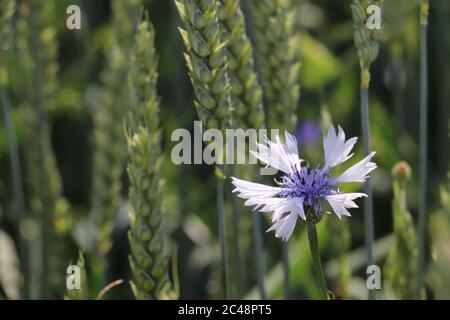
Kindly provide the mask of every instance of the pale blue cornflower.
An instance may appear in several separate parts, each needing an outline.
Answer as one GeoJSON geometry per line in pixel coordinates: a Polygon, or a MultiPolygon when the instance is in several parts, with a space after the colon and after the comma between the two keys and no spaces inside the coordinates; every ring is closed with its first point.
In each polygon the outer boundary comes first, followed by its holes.
{"type": "Polygon", "coordinates": [[[368,174],[376,168],[376,164],[370,161],[376,152],[372,152],[362,160],[349,168],[336,178],[330,174],[332,168],[348,160],[353,156],[352,149],[358,139],[356,137],[346,140],[344,131],[340,126],[336,135],[335,127],[331,126],[323,140],[325,163],[323,167],[310,168],[308,164],[299,158],[296,138],[288,133],[285,133],[285,144],[276,135],[275,142],[266,139],[264,144],[257,144],[257,151],[252,154],[266,165],[274,168],[282,172],[283,176],[275,181],[278,186],[274,187],[242,180],[233,177],[232,182],[239,197],[246,199],[245,206],[255,206],[255,210],[265,213],[271,213],[273,225],[267,231],[275,231],[275,236],[287,241],[292,236],[298,217],[307,223],[317,223],[327,211],[326,206],[330,207],[339,218],[351,215],[347,209],[358,207],[354,200],[368,195],[361,193],[344,193],[338,188],[338,183],[355,182],[363,182],[368,178],[368,174]]]}

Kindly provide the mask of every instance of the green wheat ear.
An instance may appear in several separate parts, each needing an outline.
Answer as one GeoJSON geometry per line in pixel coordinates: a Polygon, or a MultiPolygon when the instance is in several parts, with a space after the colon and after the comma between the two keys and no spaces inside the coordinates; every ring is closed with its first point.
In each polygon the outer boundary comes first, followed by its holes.
{"type": "Polygon", "coordinates": [[[185,29],[179,28],[180,33],[187,50],[185,57],[189,71],[189,73],[196,97],[195,106],[200,120],[209,128],[225,128],[230,126],[231,109],[230,100],[230,85],[227,70],[226,43],[220,41],[220,28],[217,13],[217,0],[174,0],[181,18],[184,23],[185,29]]]}
{"type": "Polygon", "coordinates": [[[410,261],[416,261],[418,253],[417,246],[416,234],[412,217],[407,208],[407,195],[406,190],[408,182],[411,178],[411,170],[409,165],[403,161],[396,164],[392,170],[394,199],[393,200],[393,223],[395,240],[395,244],[390,251],[386,263],[386,284],[392,291],[396,299],[413,299],[415,294],[416,284],[414,280],[416,275],[416,265],[410,261]]]}
{"type": "Polygon", "coordinates": [[[255,70],[253,55],[253,47],[246,33],[245,19],[241,8],[239,0],[218,0],[219,6],[218,16],[220,24],[221,35],[221,39],[226,40],[226,50],[228,62],[228,72],[230,77],[231,89],[231,104],[233,107],[233,127],[238,128],[259,128],[264,125],[265,116],[262,101],[263,94],[255,70]]]}
{"type": "MultiPolygon", "coordinates": [[[[353,0],[351,7],[353,22],[353,36],[359,59],[360,69],[360,104],[362,131],[362,137],[364,148],[364,154],[371,152],[371,141],[370,118],[369,101],[370,67],[378,55],[379,47],[378,41],[381,33],[381,29],[370,30],[366,24],[368,18],[366,11],[369,5],[376,4],[381,8],[382,0],[353,0]]],[[[373,254],[374,238],[373,205],[373,192],[371,179],[365,181],[365,185],[364,189],[367,196],[364,200],[365,231],[367,258],[367,263],[371,266],[374,262],[373,254]]],[[[369,298],[371,300],[375,299],[376,291],[368,288],[369,298]]]]}
{"type": "Polygon", "coordinates": [[[130,89],[130,106],[126,123],[126,133],[129,159],[127,169],[130,181],[130,187],[129,196],[133,209],[130,213],[130,225],[129,240],[132,254],[129,259],[134,278],[132,282],[133,293],[137,299],[160,299],[166,294],[170,285],[168,275],[168,259],[165,249],[165,235],[163,230],[161,201],[163,197],[163,182],[160,175],[163,163],[161,153],[161,133],[159,129],[159,108],[160,102],[157,92],[157,69],[158,61],[154,46],[155,34],[153,26],[145,19],[139,26],[132,51],[129,79],[130,89]]]}
{"type": "Polygon", "coordinates": [[[259,0],[251,0],[252,14],[254,18],[254,24],[256,44],[256,60],[263,89],[268,116],[268,127],[275,129],[284,129],[292,132],[297,123],[296,113],[299,96],[299,72],[300,64],[297,60],[296,43],[297,37],[294,32],[294,13],[289,0],[277,0],[273,1],[259,0]]]}
{"type": "MultiPolygon", "coordinates": [[[[226,44],[220,37],[220,24],[218,18],[218,0],[175,0],[176,7],[184,24],[185,29],[179,28],[180,33],[187,50],[185,57],[196,99],[194,102],[199,119],[209,128],[224,130],[232,125],[231,120],[232,109],[230,92],[231,88],[228,71],[226,44]]],[[[218,223],[222,265],[222,286],[225,300],[228,296],[228,274],[226,228],[224,212],[224,186],[225,180],[224,169],[222,165],[215,170],[218,179],[217,193],[218,223]]]]}
{"type": "Polygon", "coordinates": [[[123,128],[120,123],[125,115],[125,107],[127,103],[128,95],[127,88],[124,83],[128,73],[128,56],[137,22],[139,21],[140,0],[113,0],[112,5],[113,23],[113,43],[107,58],[107,69],[102,73],[103,89],[100,99],[100,104],[94,106],[93,116],[94,126],[93,138],[94,142],[92,195],[91,200],[92,214],[96,224],[100,230],[98,245],[98,251],[103,255],[111,248],[111,238],[114,216],[117,211],[121,186],[121,176],[125,161],[126,145],[123,134],[123,128]]]}
{"type": "MultiPolygon", "coordinates": [[[[269,129],[278,129],[293,132],[297,124],[297,108],[300,90],[299,79],[299,70],[300,66],[297,43],[298,36],[294,31],[294,11],[289,0],[250,0],[251,5],[255,38],[256,58],[259,74],[263,89],[267,114],[267,125],[269,129]]],[[[287,243],[282,243],[282,259],[284,274],[284,297],[289,298],[289,249],[287,243]]],[[[264,288],[260,284],[261,298],[265,297],[264,288]]],[[[260,225],[255,220],[254,225],[260,225]]]]}
{"type": "Polygon", "coordinates": [[[361,87],[365,88],[369,86],[370,80],[370,67],[377,57],[379,52],[379,39],[381,35],[381,29],[375,29],[371,30],[365,25],[368,17],[366,11],[369,5],[374,4],[381,6],[382,0],[353,0],[351,7],[353,19],[353,36],[355,45],[357,49],[361,71],[361,87]]]}
{"type": "MultiPolygon", "coordinates": [[[[245,129],[252,128],[257,129],[265,127],[265,115],[263,105],[263,93],[255,69],[253,54],[253,47],[246,33],[246,24],[241,5],[239,0],[218,0],[218,17],[220,24],[220,38],[226,42],[226,51],[231,88],[231,104],[233,108],[233,128],[245,129]]],[[[232,230],[231,237],[233,246],[231,247],[235,266],[233,270],[237,283],[236,288],[239,297],[243,292],[246,280],[245,261],[242,257],[250,254],[249,247],[241,248],[244,242],[251,243],[244,238],[252,235],[250,224],[245,222],[250,216],[240,214],[236,196],[232,198],[232,230]]],[[[247,168],[237,168],[232,164],[229,174],[241,176],[246,173],[253,177],[255,173],[247,168]]],[[[260,256],[263,249],[255,249],[256,254],[260,256]]],[[[264,272],[258,272],[258,277],[262,278],[264,272]]],[[[257,267],[264,269],[262,263],[257,267]]]]}

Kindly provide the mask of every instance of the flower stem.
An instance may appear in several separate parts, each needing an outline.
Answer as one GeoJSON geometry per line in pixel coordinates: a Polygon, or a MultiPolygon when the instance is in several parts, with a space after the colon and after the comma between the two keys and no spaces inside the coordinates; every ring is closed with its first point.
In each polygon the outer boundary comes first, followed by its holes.
{"type": "Polygon", "coordinates": [[[257,280],[258,287],[260,294],[260,298],[264,300],[267,298],[264,281],[265,269],[265,262],[263,240],[261,234],[261,217],[259,213],[254,212],[252,215],[253,225],[253,237],[255,249],[257,280]]]}
{"type": "Polygon", "coordinates": [[[313,260],[314,267],[320,290],[321,295],[321,299],[328,300],[328,291],[324,274],[320,258],[317,233],[316,226],[313,224],[307,224],[307,230],[310,247],[313,260]]]}
{"type": "MultiPolygon", "coordinates": [[[[373,213],[372,183],[370,179],[367,179],[364,185],[364,189],[367,196],[364,200],[365,231],[365,235],[367,255],[367,265],[373,265],[374,261],[373,254],[374,232],[373,213]]],[[[363,142],[365,155],[369,155],[370,151],[371,140],[370,135],[369,108],[369,93],[368,82],[365,86],[363,82],[360,89],[361,109],[361,117],[363,133],[363,142]]],[[[369,300],[375,300],[375,291],[370,289],[369,290],[369,300]]]]}
{"type": "Polygon", "coordinates": [[[225,215],[224,210],[224,189],[225,179],[222,177],[218,177],[217,194],[218,218],[219,237],[220,245],[221,256],[222,270],[222,283],[223,295],[224,299],[228,299],[229,295],[229,276],[228,263],[227,259],[228,255],[227,241],[226,232],[225,215]]]}
{"type": "Polygon", "coordinates": [[[428,89],[427,42],[428,20],[428,16],[429,4],[427,0],[421,0],[420,39],[420,148],[419,179],[420,188],[419,211],[418,234],[418,246],[419,252],[418,257],[416,299],[420,299],[420,294],[423,283],[424,264],[425,254],[425,244],[426,214],[426,201],[427,179],[427,111],[428,89]]]}

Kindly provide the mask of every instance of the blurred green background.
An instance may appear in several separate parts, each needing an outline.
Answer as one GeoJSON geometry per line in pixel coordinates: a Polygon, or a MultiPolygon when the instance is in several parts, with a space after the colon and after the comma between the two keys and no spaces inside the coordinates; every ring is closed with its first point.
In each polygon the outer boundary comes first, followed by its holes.
{"type": "MultiPolygon", "coordinates": [[[[91,299],[107,283],[120,278],[129,279],[127,231],[127,212],[122,208],[115,219],[114,244],[108,256],[109,267],[106,273],[100,270],[95,258],[89,255],[89,231],[84,230],[82,223],[90,211],[93,148],[92,139],[94,100],[89,92],[102,85],[100,76],[106,65],[106,57],[111,47],[111,2],[104,0],[57,0],[54,4],[51,20],[57,32],[58,71],[55,102],[49,112],[52,145],[62,180],[64,196],[70,205],[71,229],[67,237],[68,249],[60,258],[62,267],[77,260],[79,247],[85,253],[91,299]],[[71,31],[66,28],[66,7],[77,3],[82,9],[82,30],[71,31]]],[[[219,258],[217,240],[215,185],[214,167],[205,165],[174,165],[170,160],[170,152],[175,143],[170,141],[171,132],[177,128],[193,129],[193,121],[197,119],[193,102],[193,93],[182,54],[184,50],[177,28],[181,23],[173,2],[168,0],[149,0],[144,2],[156,31],[156,44],[159,57],[159,93],[161,97],[161,121],[165,162],[163,175],[166,185],[163,206],[166,230],[170,238],[171,255],[177,258],[181,298],[216,298],[220,296],[219,258]]],[[[408,200],[407,205],[416,224],[418,203],[419,59],[418,43],[419,17],[417,0],[385,0],[384,27],[379,56],[371,68],[370,111],[373,144],[378,168],[373,174],[376,247],[377,263],[382,265],[392,243],[393,220],[392,215],[392,188],[391,169],[400,160],[408,161],[412,169],[412,178],[407,184],[408,200]]],[[[295,0],[296,27],[299,31],[301,94],[298,112],[298,134],[310,133],[310,138],[301,149],[304,158],[320,163],[322,124],[330,122],[341,125],[349,136],[361,136],[359,104],[359,67],[352,35],[351,1],[321,0],[295,0]]],[[[429,31],[429,114],[428,187],[427,192],[429,217],[442,209],[441,186],[448,185],[450,86],[450,4],[448,0],[431,0],[429,31]]],[[[347,219],[351,237],[345,240],[333,222],[334,216],[327,217],[320,231],[324,262],[330,289],[339,297],[365,298],[364,274],[364,228],[362,208],[353,210],[351,219],[347,219]],[[340,262],[341,241],[349,241],[346,259],[347,274],[340,262]]],[[[0,127],[0,231],[7,234],[18,247],[19,235],[16,221],[7,135],[3,120],[0,127]]],[[[317,293],[305,236],[302,231],[297,231],[291,241],[291,298],[316,298],[317,293]]],[[[6,58],[13,121],[21,155],[27,147],[24,124],[24,75],[17,49],[17,41],[13,40],[13,45],[6,58]]],[[[269,298],[283,298],[280,259],[280,241],[266,232],[263,237],[266,249],[267,269],[266,284],[269,298]]],[[[242,242],[246,265],[243,297],[258,298],[255,275],[251,236],[243,234],[242,242]]],[[[132,298],[128,285],[124,284],[113,289],[106,295],[110,298],[132,298]]],[[[122,192],[125,201],[127,196],[127,178],[124,170],[122,192]]],[[[435,297],[433,284],[427,282],[427,297],[435,297]]],[[[232,273],[234,296],[238,296],[236,286],[237,275],[232,273]]],[[[432,250],[427,244],[427,262],[431,261],[432,250]]],[[[361,157],[362,146],[359,142],[355,148],[361,157]]],[[[241,215],[250,215],[250,211],[242,207],[241,215]]],[[[242,218],[243,229],[251,220],[242,218]]],[[[0,248],[0,261],[7,251],[0,248]]],[[[29,170],[24,160],[22,167],[25,173],[29,170]]],[[[248,7],[243,0],[244,13],[248,13],[248,7]]],[[[122,120],[117,118],[117,126],[122,126],[122,120]]],[[[65,278],[65,266],[60,276],[65,278]]],[[[27,2],[19,1],[19,7],[27,2]]],[[[450,286],[446,291],[450,295],[450,286]]]]}

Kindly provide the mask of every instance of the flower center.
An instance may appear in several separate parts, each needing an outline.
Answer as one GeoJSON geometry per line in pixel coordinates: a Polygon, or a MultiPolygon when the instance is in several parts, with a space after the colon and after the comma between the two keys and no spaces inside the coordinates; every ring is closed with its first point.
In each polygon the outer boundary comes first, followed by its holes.
{"type": "Polygon", "coordinates": [[[322,213],[323,209],[320,201],[322,198],[335,192],[328,178],[329,171],[320,168],[310,169],[308,165],[301,167],[292,174],[283,176],[278,184],[284,189],[280,193],[280,197],[303,197],[303,204],[310,207],[315,213],[322,213]]]}

